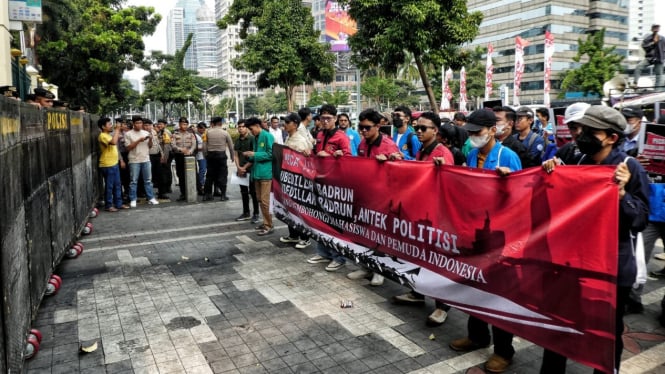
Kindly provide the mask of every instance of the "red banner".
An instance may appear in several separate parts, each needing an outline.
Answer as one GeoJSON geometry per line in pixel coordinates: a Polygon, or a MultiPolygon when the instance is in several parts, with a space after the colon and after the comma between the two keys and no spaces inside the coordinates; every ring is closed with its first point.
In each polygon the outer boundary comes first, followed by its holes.
{"type": "Polygon", "coordinates": [[[373,270],[431,297],[443,300],[457,308],[542,346],[590,366],[611,372],[613,365],[618,229],[618,204],[606,204],[618,200],[618,190],[612,181],[613,167],[595,166],[566,166],[549,175],[538,168],[523,170],[503,179],[490,171],[410,161],[380,163],[372,159],[307,157],[276,145],[274,151],[274,213],[278,218],[311,234],[314,239],[373,270]]]}
{"type": "Polygon", "coordinates": [[[651,131],[656,131],[663,132],[665,129],[663,126],[648,124],[647,127],[646,138],[642,155],[650,161],[645,168],[648,172],[665,175],[665,135],[656,133],[651,131]]]}

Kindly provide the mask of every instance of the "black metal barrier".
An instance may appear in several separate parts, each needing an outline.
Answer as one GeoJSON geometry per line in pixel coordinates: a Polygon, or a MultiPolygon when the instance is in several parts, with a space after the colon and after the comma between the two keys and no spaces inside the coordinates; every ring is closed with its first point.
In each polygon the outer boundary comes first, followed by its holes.
{"type": "Polygon", "coordinates": [[[84,113],[56,110],[43,110],[8,98],[0,97],[0,293],[0,372],[19,372],[23,370],[24,352],[27,334],[44,295],[49,277],[85,224],[99,194],[97,171],[98,157],[96,140],[100,130],[96,125],[97,117],[84,113]]]}

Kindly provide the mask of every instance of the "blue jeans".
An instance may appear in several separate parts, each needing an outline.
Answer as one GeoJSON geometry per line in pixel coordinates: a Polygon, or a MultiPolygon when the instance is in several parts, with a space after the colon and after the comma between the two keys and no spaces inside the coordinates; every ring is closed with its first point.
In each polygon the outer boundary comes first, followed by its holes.
{"type": "Polygon", "coordinates": [[[205,178],[207,170],[207,160],[204,158],[205,159],[197,160],[198,170],[197,180],[198,184],[197,185],[197,189],[200,189],[204,187],[205,183],[205,178]]]}
{"type": "Polygon", "coordinates": [[[119,208],[123,205],[119,166],[117,163],[115,166],[107,167],[99,167],[100,171],[104,179],[105,191],[104,200],[106,209],[113,207],[119,208]]]}
{"type": "Polygon", "coordinates": [[[145,162],[143,163],[129,163],[130,176],[130,180],[129,197],[130,201],[136,201],[137,197],[137,186],[139,174],[143,174],[143,179],[146,196],[147,200],[150,200],[154,198],[153,188],[151,180],[151,162],[145,162]]]}
{"type": "Polygon", "coordinates": [[[346,262],[346,258],[341,255],[338,251],[331,249],[325,246],[318,242],[317,241],[316,251],[318,255],[332,260],[339,263],[343,264],[346,262]]]}

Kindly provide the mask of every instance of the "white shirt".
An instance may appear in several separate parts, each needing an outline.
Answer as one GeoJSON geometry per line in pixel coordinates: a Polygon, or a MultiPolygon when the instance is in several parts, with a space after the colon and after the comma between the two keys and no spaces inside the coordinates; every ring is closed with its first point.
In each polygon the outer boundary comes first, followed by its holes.
{"type": "Polygon", "coordinates": [[[274,143],[282,145],[284,144],[283,140],[282,131],[280,128],[274,129],[271,127],[269,127],[269,132],[273,135],[274,139],[274,143]]]}

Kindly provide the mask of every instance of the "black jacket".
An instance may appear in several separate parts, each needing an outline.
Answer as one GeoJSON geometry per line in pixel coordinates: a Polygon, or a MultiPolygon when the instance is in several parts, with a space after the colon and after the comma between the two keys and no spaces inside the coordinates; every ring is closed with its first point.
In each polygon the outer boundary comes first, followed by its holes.
{"type": "Polygon", "coordinates": [[[515,152],[518,156],[521,162],[523,170],[524,169],[529,167],[540,166],[542,162],[534,156],[529,151],[514,135],[510,135],[500,143],[504,146],[510,149],[515,152]]]}

